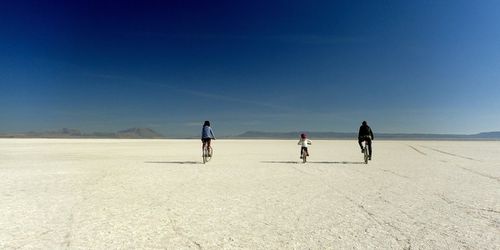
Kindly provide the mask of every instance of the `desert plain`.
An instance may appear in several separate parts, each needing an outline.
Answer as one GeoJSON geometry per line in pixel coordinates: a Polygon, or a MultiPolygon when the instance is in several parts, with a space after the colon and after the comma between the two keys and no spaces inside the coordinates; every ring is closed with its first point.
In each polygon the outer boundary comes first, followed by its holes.
{"type": "Polygon", "coordinates": [[[368,164],[362,164],[362,155],[355,140],[313,140],[309,162],[303,165],[299,158],[299,147],[294,140],[214,140],[214,158],[206,164],[202,164],[200,140],[53,139],[0,139],[0,249],[500,249],[500,141],[374,141],[374,159],[368,164]]]}

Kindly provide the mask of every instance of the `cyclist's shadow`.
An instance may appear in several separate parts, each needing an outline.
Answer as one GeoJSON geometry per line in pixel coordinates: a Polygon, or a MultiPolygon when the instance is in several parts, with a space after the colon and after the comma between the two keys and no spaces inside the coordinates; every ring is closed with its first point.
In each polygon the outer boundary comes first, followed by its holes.
{"type": "Polygon", "coordinates": [[[199,164],[203,164],[202,162],[192,161],[146,161],[143,163],[154,164],[186,164],[190,165],[199,164]]]}
{"type": "MultiPolygon", "coordinates": [[[[307,161],[308,164],[348,164],[365,164],[364,162],[360,161],[361,162],[347,161],[307,161]]],[[[261,161],[261,163],[279,163],[284,164],[282,163],[289,164],[294,164],[303,163],[299,161],[261,161]]]]}
{"type": "Polygon", "coordinates": [[[319,164],[349,164],[347,165],[356,164],[366,164],[362,161],[357,162],[353,161],[309,161],[306,163],[319,164]]]}

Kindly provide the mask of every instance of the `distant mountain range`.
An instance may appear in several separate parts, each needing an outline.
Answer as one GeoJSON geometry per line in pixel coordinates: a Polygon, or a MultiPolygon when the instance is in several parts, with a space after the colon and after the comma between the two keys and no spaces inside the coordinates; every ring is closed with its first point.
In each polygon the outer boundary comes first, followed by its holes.
{"type": "Polygon", "coordinates": [[[38,132],[32,132],[13,134],[0,134],[0,138],[112,138],[135,139],[148,139],[165,138],[165,136],[149,128],[132,128],[115,132],[102,132],[84,133],[77,129],[64,128],[58,131],[38,132]]]}
{"type": "MultiPolygon", "coordinates": [[[[496,132],[487,132],[469,135],[455,134],[425,134],[413,133],[409,134],[399,133],[375,133],[375,139],[398,140],[411,139],[418,140],[500,140],[500,131],[496,132]]],[[[236,138],[245,139],[297,139],[301,132],[271,132],[253,131],[249,131],[234,137],[236,138]]],[[[357,138],[357,133],[327,132],[307,132],[308,138],[321,139],[353,139],[357,138]]]]}
{"type": "MultiPolygon", "coordinates": [[[[149,128],[132,128],[115,132],[102,132],[84,133],[77,129],[64,128],[58,131],[38,132],[31,132],[12,134],[0,134],[0,138],[106,138],[129,139],[162,139],[167,137],[149,128]]],[[[475,134],[466,135],[460,134],[447,134],[397,133],[375,133],[375,140],[382,140],[500,140],[500,131],[495,132],[486,132],[475,134]]],[[[273,132],[249,131],[239,135],[233,136],[218,137],[221,139],[225,138],[228,139],[296,139],[301,132],[273,132]]],[[[358,133],[332,132],[306,132],[311,139],[356,139],[358,133]]],[[[199,137],[185,137],[191,139],[199,137]]]]}

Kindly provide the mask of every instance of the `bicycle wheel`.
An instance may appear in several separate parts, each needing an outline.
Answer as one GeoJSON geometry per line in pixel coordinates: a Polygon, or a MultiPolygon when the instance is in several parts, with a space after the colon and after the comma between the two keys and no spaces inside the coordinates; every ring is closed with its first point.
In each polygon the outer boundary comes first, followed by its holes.
{"type": "Polygon", "coordinates": [[[204,164],[211,160],[212,154],[213,154],[213,150],[210,148],[209,150],[206,146],[203,150],[203,151],[202,155],[203,161],[204,164]]]}
{"type": "Polygon", "coordinates": [[[208,160],[207,158],[208,156],[207,148],[205,147],[204,146],[202,153],[202,157],[204,165],[208,160]]]}
{"type": "Polygon", "coordinates": [[[206,154],[207,156],[206,152],[206,148],[203,148],[202,151],[202,160],[204,164],[207,162],[206,159],[206,154]]]}
{"type": "Polygon", "coordinates": [[[363,152],[364,150],[364,160],[365,164],[368,164],[369,155],[367,146],[365,145],[363,152]]]}
{"type": "Polygon", "coordinates": [[[207,151],[208,155],[207,158],[207,162],[210,161],[213,156],[213,148],[209,148],[207,151]]]}

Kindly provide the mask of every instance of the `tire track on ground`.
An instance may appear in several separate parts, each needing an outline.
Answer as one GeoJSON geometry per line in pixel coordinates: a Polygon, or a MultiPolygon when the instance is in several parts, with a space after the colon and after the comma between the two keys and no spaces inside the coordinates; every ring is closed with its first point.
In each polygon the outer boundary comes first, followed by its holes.
{"type": "Polygon", "coordinates": [[[392,224],[392,223],[381,218],[370,211],[362,204],[358,202],[357,202],[348,196],[344,194],[344,198],[354,205],[358,207],[364,213],[373,221],[378,225],[383,228],[388,227],[394,230],[402,236],[404,237],[404,239],[400,239],[400,237],[390,234],[393,238],[398,244],[403,246],[403,249],[411,249],[411,237],[407,234],[400,228],[392,224]]]}
{"type": "MultiPolygon", "coordinates": [[[[391,221],[389,221],[382,217],[377,215],[373,212],[368,209],[359,201],[354,200],[350,195],[344,192],[333,187],[329,181],[325,179],[322,173],[316,176],[320,181],[331,190],[345,198],[348,202],[359,208],[363,213],[367,215],[367,218],[376,224],[381,228],[385,228],[386,231],[393,230],[399,235],[389,234],[402,248],[402,249],[409,250],[412,248],[412,237],[403,229],[397,226],[391,221]]],[[[413,224],[417,223],[425,225],[427,223],[416,220],[416,219],[397,207],[389,201],[385,200],[385,203],[393,207],[401,212],[408,220],[405,224],[413,224]]],[[[354,168],[349,170],[351,170],[360,174],[360,177],[374,182],[375,181],[372,176],[356,168],[354,168]]],[[[392,174],[402,178],[409,179],[409,177],[398,174],[389,170],[379,169],[385,172],[389,172],[392,174]]],[[[384,202],[380,197],[378,198],[384,202]]],[[[314,168],[316,171],[318,170],[314,168]]]]}
{"type": "Polygon", "coordinates": [[[466,159],[479,162],[484,162],[481,160],[470,157],[456,154],[452,153],[451,153],[437,149],[431,147],[425,146],[420,146],[437,152],[444,154],[460,158],[465,159],[466,159]]]}
{"type": "MultiPolygon", "coordinates": [[[[376,212],[370,210],[359,201],[357,201],[349,195],[343,192],[336,191],[341,194],[351,203],[359,208],[381,227],[390,228],[400,234],[403,238],[393,235],[393,238],[401,245],[403,249],[412,249],[412,244],[411,240],[419,236],[411,235],[411,231],[397,226],[390,219],[377,215],[376,212]]],[[[475,215],[467,211],[475,210],[479,212],[488,213],[495,215],[500,212],[489,208],[478,208],[461,206],[457,203],[448,201],[442,198],[439,194],[433,193],[423,189],[419,186],[410,178],[406,176],[402,176],[396,173],[390,173],[399,177],[403,177],[407,184],[413,186],[420,196],[425,196],[437,198],[454,207],[462,212],[464,216],[469,216],[472,218],[488,221],[492,227],[496,228],[499,222],[486,215],[475,215]]],[[[405,210],[389,201],[379,195],[378,200],[400,212],[406,219],[399,222],[411,226],[419,225],[423,228],[433,228],[441,233],[458,239],[456,235],[451,236],[445,233],[447,232],[441,226],[430,221],[419,220],[416,216],[406,212],[405,210]]],[[[373,180],[370,174],[369,174],[356,168],[351,170],[360,174],[360,177],[369,180],[373,180]]],[[[325,185],[330,186],[330,189],[335,190],[322,176],[318,176],[319,178],[325,185]]],[[[465,242],[461,242],[464,247],[469,246],[469,243],[465,242]]],[[[385,171],[379,168],[381,170],[385,172],[393,172],[391,171],[385,171]]]]}
{"type": "Polygon", "coordinates": [[[295,166],[292,166],[292,168],[296,170],[296,171],[306,175],[312,176],[316,177],[317,175],[304,171],[295,166]]]}
{"type": "Polygon", "coordinates": [[[408,146],[417,152],[425,156],[427,156],[427,154],[419,150],[413,146],[409,145],[408,146]]]}
{"type": "MultiPolygon", "coordinates": [[[[360,209],[363,213],[367,215],[367,219],[387,231],[392,230],[396,231],[400,235],[388,234],[404,249],[411,249],[411,237],[401,229],[390,222],[370,211],[360,202],[356,201],[352,198],[346,193],[331,185],[329,179],[325,179],[323,174],[318,172],[318,169],[312,167],[311,170],[315,170],[317,172],[315,174],[307,173],[309,175],[313,175],[329,189],[317,195],[316,195],[308,201],[311,202],[316,199],[332,191],[336,194],[341,196],[354,206],[360,209]]],[[[360,177],[369,180],[374,181],[372,177],[364,172],[360,171],[357,169],[350,169],[355,172],[360,173],[360,177]]],[[[414,221],[414,218],[410,218],[410,219],[414,221]]],[[[300,215],[299,217],[296,219],[300,219],[300,215]]],[[[409,217],[406,213],[404,214],[409,217]]]]}
{"type": "Polygon", "coordinates": [[[495,210],[491,208],[480,208],[472,206],[467,205],[461,202],[454,201],[442,194],[435,194],[437,195],[444,201],[449,204],[455,204],[457,207],[467,209],[482,211],[496,214],[500,214],[500,211],[495,210]]]}
{"type": "Polygon", "coordinates": [[[73,232],[75,228],[75,212],[76,208],[89,199],[91,195],[89,192],[90,187],[95,189],[95,186],[100,185],[110,174],[110,170],[104,170],[101,174],[85,183],[81,192],[82,196],[80,200],[75,202],[71,208],[70,213],[67,220],[68,229],[63,238],[64,240],[60,244],[60,246],[67,249],[71,247],[73,235],[73,232]]]}
{"type": "MultiPolygon", "coordinates": [[[[411,249],[411,238],[401,229],[395,226],[389,221],[387,221],[368,210],[359,202],[356,201],[347,194],[336,188],[332,186],[328,179],[324,179],[324,171],[319,171],[318,167],[307,167],[302,170],[294,166],[293,168],[302,173],[312,176],[316,178],[325,185],[329,189],[317,194],[310,199],[307,203],[308,204],[317,199],[331,192],[339,195],[344,198],[350,203],[357,207],[366,214],[368,219],[380,227],[387,231],[391,229],[399,233],[399,237],[395,235],[391,234],[389,235],[404,249],[411,249]],[[313,174],[310,170],[314,171],[313,174]]],[[[360,177],[369,180],[374,181],[372,177],[364,172],[357,169],[350,169],[355,172],[360,173],[360,177]]],[[[303,217],[305,215],[296,214],[296,218],[295,227],[297,227],[299,222],[303,217]]]]}
{"type": "Polygon", "coordinates": [[[478,175],[494,180],[497,180],[495,181],[500,182],[500,177],[497,177],[483,173],[467,168],[461,166],[455,165],[457,167],[467,171],[475,174],[478,175]]]}
{"type": "Polygon", "coordinates": [[[196,246],[197,249],[204,249],[200,242],[198,242],[194,237],[190,237],[182,231],[188,231],[184,227],[180,226],[176,219],[176,215],[168,205],[172,199],[175,193],[176,194],[178,190],[182,190],[185,187],[191,185],[199,179],[200,179],[200,175],[199,171],[196,171],[196,175],[192,176],[177,184],[172,186],[172,188],[163,196],[167,198],[161,199],[153,200],[153,202],[149,204],[149,207],[153,209],[165,208],[166,213],[165,214],[167,220],[171,230],[177,237],[196,246]]]}
{"type": "MultiPolygon", "coordinates": [[[[400,221],[394,221],[384,215],[377,215],[377,211],[373,211],[359,200],[354,198],[349,194],[335,188],[329,183],[330,179],[325,179],[325,173],[320,173],[316,166],[312,168],[300,168],[302,173],[309,175],[313,175],[320,181],[329,187],[329,189],[338,194],[340,194],[350,203],[355,207],[359,208],[372,222],[389,232],[393,231],[392,237],[400,245],[402,249],[412,249],[412,241],[420,236],[412,235],[415,225],[419,225],[422,228],[429,228],[454,239],[458,241],[461,237],[456,234],[449,235],[446,230],[442,226],[431,221],[420,220],[414,215],[405,211],[405,210],[382,197],[377,197],[380,201],[393,208],[403,216],[400,221]],[[404,226],[398,226],[397,223],[402,223],[413,229],[410,230],[404,226]]],[[[430,190],[423,189],[409,177],[401,175],[396,172],[390,170],[379,168],[371,168],[379,170],[403,179],[409,185],[414,187],[421,197],[429,197],[425,199],[439,200],[459,211],[464,216],[484,221],[488,221],[491,226],[495,227],[499,223],[489,217],[490,216],[472,213],[470,211],[475,208],[460,207],[460,204],[448,202],[435,193],[430,190]]],[[[348,169],[357,173],[359,177],[374,182],[373,175],[359,168],[354,167],[348,169]]],[[[420,154],[435,160],[440,161],[413,146],[407,145],[420,154]]],[[[497,214],[496,210],[476,208],[484,213],[497,214]]],[[[463,247],[470,247],[470,242],[463,241],[461,243],[463,247]]],[[[438,209],[432,209],[438,214],[438,209]]],[[[429,233],[429,230],[424,231],[429,233]]]]}
{"type": "MultiPolygon", "coordinates": [[[[474,174],[500,182],[500,177],[496,177],[488,174],[477,171],[476,170],[464,167],[457,164],[447,164],[450,166],[456,167],[474,174]]],[[[420,146],[443,154],[450,155],[456,157],[470,160],[478,162],[482,162],[484,161],[476,159],[469,157],[463,156],[447,152],[429,147],[425,146],[420,146]]],[[[444,163],[449,163],[446,161],[438,160],[444,163]]]]}
{"type": "Polygon", "coordinates": [[[410,179],[410,177],[405,175],[400,174],[394,171],[381,168],[376,168],[379,169],[384,172],[389,173],[393,175],[401,178],[410,179]]]}
{"type": "Polygon", "coordinates": [[[499,221],[500,217],[495,217],[499,215],[500,215],[500,211],[498,211],[493,208],[484,208],[472,206],[465,203],[453,200],[450,199],[443,194],[436,193],[435,195],[437,196],[446,203],[451,206],[453,206],[459,209],[464,211],[467,214],[472,216],[473,218],[484,219],[490,222],[489,226],[491,226],[496,229],[498,229],[500,225],[499,221]],[[478,213],[478,216],[474,216],[470,214],[470,211],[474,211],[474,212],[478,213]]]}
{"type": "MultiPolygon", "coordinates": [[[[169,220],[172,231],[179,237],[184,239],[190,242],[196,246],[198,250],[199,249],[203,249],[200,243],[194,240],[193,238],[186,235],[182,232],[183,229],[177,226],[177,223],[172,219],[171,215],[167,213],[167,219],[169,220]]],[[[171,212],[170,210],[167,211],[171,212]]]]}
{"type": "MultiPolygon", "coordinates": [[[[443,194],[434,193],[433,195],[437,197],[447,204],[456,208],[463,211],[466,215],[470,216],[476,219],[484,219],[496,226],[499,224],[492,218],[483,215],[475,216],[467,211],[475,211],[485,213],[495,214],[499,214],[500,212],[494,209],[490,208],[479,208],[471,206],[468,206],[462,203],[450,200],[443,194]]],[[[421,154],[433,159],[437,161],[443,162],[449,166],[451,166],[459,168],[472,173],[478,175],[491,179],[498,181],[500,181],[500,178],[496,177],[486,174],[455,164],[451,165],[446,161],[441,160],[430,157],[425,153],[410,145],[407,145],[421,154]]],[[[429,147],[421,146],[432,150],[441,153],[445,152],[438,150],[429,147]]],[[[448,153],[454,156],[459,157],[459,156],[448,153]]],[[[475,161],[480,161],[479,159],[475,161]]]]}

